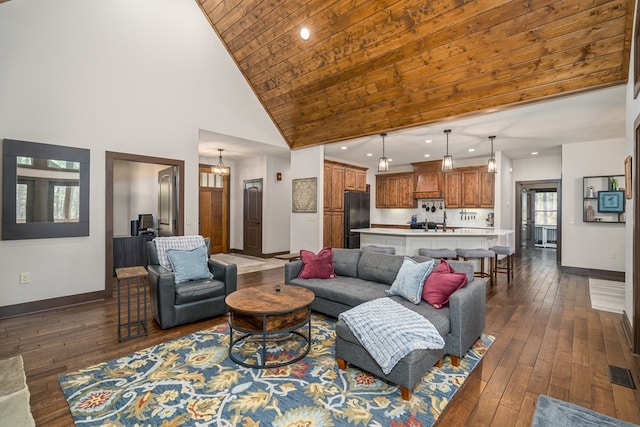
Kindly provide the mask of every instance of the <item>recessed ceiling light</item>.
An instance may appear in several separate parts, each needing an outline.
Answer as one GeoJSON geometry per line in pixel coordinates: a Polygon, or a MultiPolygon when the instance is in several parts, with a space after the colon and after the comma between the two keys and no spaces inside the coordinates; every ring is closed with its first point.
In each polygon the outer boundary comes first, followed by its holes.
{"type": "Polygon", "coordinates": [[[531,152],[531,155],[538,155],[538,154],[537,150],[536,152],[531,152]]]}
{"type": "Polygon", "coordinates": [[[366,155],[367,157],[371,157],[372,155],[372,153],[367,153],[366,155]]]}
{"type": "Polygon", "coordinates": [[[429,144],[433,142],[432,141],[431,139],[427,139],[426,141],[425,139],[425,143],[429,144]]]}
{"type": "Polygon", "coordinates": [[[341,146],[342,151],[343,150],[347,150],[347,147],[345,146],[341,146]]]}
{"type": "Polygon", "coordinates": [[[474,148],[470,148],[469,147],[468,152],[473,152],[476,150],[474,148]]]}
{"type": "Polygon", "coordinates": [[[306,27],[302,27],[300,30],[300,36],[304,41],[309,40],[310,36],[310,30],[306,27]]]}
{"type": "Polygon", "coordinates": [[[424,157],[430,157],[430,154],[424,154],[424,157]]]}

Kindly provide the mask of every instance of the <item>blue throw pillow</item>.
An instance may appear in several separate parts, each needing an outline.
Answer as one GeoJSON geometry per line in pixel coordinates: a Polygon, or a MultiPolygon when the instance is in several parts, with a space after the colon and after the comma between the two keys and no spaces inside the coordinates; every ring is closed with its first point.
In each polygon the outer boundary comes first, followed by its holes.
{"type": "Polygon", "coordinates": [[[176,284],[194,280],[211,279],[213,276],[208,268],[208,259],[206,246],[202,246],[191,250],[183,250],[169,249],[165,252],[173,268],[175,280],[176,284]]]}
{"type": "Polygon", "coordinates": [[[408,257],[404,257],[403,263],[398,272],[397,276],[390,289],[385,292],[390,295],[398,295],[403,297],[414,304],[419,304],[422,298],[422,292],[425,280],[433,269],[434,264],[434,260],[430,260],[422,263],[419,263],[408,257]]]}

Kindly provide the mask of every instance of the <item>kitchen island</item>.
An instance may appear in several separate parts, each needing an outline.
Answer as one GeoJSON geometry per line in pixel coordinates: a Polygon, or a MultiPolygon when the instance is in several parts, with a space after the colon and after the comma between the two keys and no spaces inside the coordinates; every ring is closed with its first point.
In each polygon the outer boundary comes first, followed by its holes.
{"type": "Polygon", "coordinates": [[[431,230],[427,231],[422,229],[414,230],[383,228],[364,228],[350,230],[360,233],[360,246],[373,245],[394,247],[397,254],[410,256],[418,254],[420,248],[438,249],[443,248],[452,249],[463,248],[467,249],[474,248],[488,248],[495,245],[513,246],[513,230],[461,228],[444,232],[440,230],[436,231],[431,230]]]}

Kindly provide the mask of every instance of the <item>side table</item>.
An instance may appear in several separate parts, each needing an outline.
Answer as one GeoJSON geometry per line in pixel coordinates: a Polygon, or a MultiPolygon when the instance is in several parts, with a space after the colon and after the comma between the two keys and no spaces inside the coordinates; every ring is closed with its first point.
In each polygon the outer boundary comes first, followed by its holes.
{"type": "Polygon", "coordinates": [[[141,336],[148,336],[147,321],[147,314],[146,291],[148,277],[148,273],[144,267],[138,266],[115,269],[118,285],[117,299],[118,309],[118,340],[121,341],[141,336]],[[123,285],[123,281],[126,281],[126,322],[124,322],[121,314],[123,301],[122,300],[121,289],[123,285]],[[134,320],[131,316],[132,304],[131,284],[135,279],[135,294],[136,298],[135,303],[135,308],[136,316],[134,320]],[[123,335],[122,328],[126,328],[126,335],[123,335]],[[132,326],[135,326],[135,333],[132,333],[132,326]],[[143,309],[141,314],[141,299],[142,301],[143,309]]]}

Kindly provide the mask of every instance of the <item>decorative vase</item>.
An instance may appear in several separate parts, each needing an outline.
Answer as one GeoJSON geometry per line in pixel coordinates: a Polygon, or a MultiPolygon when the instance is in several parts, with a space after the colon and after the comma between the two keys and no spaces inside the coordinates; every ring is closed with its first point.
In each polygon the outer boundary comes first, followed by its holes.
{"type": "Polygon", "coordinates": [[[594,211],[591,205],[588,205],[586,208],[586,221],[589,222],[593,221],[594,211]]]}

